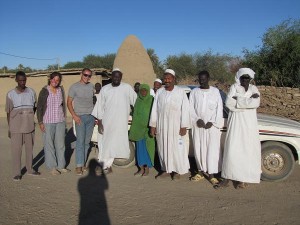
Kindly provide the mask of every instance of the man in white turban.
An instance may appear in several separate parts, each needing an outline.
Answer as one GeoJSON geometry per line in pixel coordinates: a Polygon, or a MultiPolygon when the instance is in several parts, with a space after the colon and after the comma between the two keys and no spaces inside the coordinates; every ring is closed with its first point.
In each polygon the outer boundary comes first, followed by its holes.
{"type": "Polygon", "coordinates": [[[227,123],[227,134],[225,142],[222,172],[222,177],[225,178],[217,187],[224,187],[228,186],[229,179],[237,182],[235,188],[245,188],[248,183],[260,183],[261,167],[261,149],[257,119],[257,114],[256,110],[260,104],[260,94],[256,86],[250,84],[250,80],[254,78],[255,72],[248,68],[240,68],[236,75],[236,83],[231,86],[226,101],[226,105],[230,110],[227,123]]]}
{"type": "Polygon", "coordinates": [[[152,90],[151,88],[150,91],[150,95],[153,95],[151,96],[155,97],[155,95],[158,89],[160,89],[162,85],[162,81],[159,79],[155,79],[153,86],[152,90]]]}
{"type": "Polygon", "coordinates": [[[164,79],[165,87],[158,90],[153,103],[149,125],[151,128],[151,135],[154,136],[156,135],[158,148],[158,153],[161,165],[162,174],[160,172],[156,178],[170,177],[171,174],[173,179],[178,179],[181,175],[189,172],[188,146],[185,146],[185,136],[187,132],[187,128],[190,127],[189,102],[186,93],[181,89],[175,85],[175,72],[171,69],[167,69],[164,74],[164,79]]]}

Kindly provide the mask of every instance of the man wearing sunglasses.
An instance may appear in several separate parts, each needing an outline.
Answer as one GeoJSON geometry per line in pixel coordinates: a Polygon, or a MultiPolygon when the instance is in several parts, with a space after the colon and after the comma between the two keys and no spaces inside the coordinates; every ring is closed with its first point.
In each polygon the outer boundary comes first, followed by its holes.
{"type": "Polygon", "coordinates": [[[87,160],[87,156],[88,150],[90,146],[90,141],[92,136],[95,119],[91,114],[93,109],[93,95],[94,87],[90,80],[92,76],[92,72],[89,68],[84,68],[81,73],[81,77],[80,81],[75,83],[70,87],[67,100],[67,106],[70,112],[75,123],[76,137],[76,171],[75,171],[77,175],[82,175],[86,169],[85,164],[87,160]]]}
{"type": "Polygon", "coordinates": [[[225,178],[221,183],[216,186],[216,188],[228,187],[229,180],[235,181],[235,188],[245,188],[250,183],[259,183],[261,174],[261,146],[259,138],[259,134],[256,111],[260,104],[260,94],[257,87],[249,83],[254,78],[255,72],[249,68],[240,68],[236,75],[236,83],[231,86],[226,101],[226,106],[230,109],[227,122],[227,134],[225,142],[224,151],[222,171],[222,177],[225,178]]]}

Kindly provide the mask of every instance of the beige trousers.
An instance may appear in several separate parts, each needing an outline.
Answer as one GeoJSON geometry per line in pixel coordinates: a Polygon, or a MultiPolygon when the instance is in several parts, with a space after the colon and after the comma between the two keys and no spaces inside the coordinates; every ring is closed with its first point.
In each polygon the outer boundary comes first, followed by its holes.
{"type": "Polygon", "coordinates": [[[23,144],[25,145],[26,159],[26,168],[28,173],[31,173],[32,171],[33,150],[34,140],[34,132],[30,133],[11,133],[11,144],[12,160],[12,164],[14,176],[19,175],[21,175],[21,168],[22,162],[21,164],[22,154],[22,148],[23,144]]]}

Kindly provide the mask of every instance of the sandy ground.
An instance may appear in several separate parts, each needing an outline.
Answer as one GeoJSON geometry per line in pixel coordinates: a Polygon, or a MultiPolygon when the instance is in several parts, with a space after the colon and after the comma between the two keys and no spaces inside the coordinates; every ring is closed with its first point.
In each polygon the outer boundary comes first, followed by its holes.
{"type": "MultiPolygon", "coordinates": [[[[258,185],[252,185],[246,190],[235,190],[232,185],[224,190],[214,190],[206,180],[199,182],[190,182],[187,174],[178,181],[164,180],[154,180],[156,171],[152,170],[149,178],[134,177],[133,173],[137,170],[133,167],[126,169],[114,168],[113,173],[106,176],[93,176],[87,173],[80,177],[74,174],[74,154],[69,143],[67,153],[71,155],[69,167],[73,172],[57,176],[53,176],[48,173],[42,161],[36,162],[40,158],[43,147],[40,130],[36,130],[36,143],[34,149],[34,159],[38,168],[42,175],[38,177],[32,177],[25,174],[20,182],[12,181],[11,165],[10,142],[7,136],[7,127],[5,118],[0,118],[0,163],[1,167],[0,174],[0,200],[1,204],[0,213],[0,225],[25,224],[47,224],[51,225],[62,224],[126,224],[130,225],[139,224],[229,224],[299,224],[300,218],[300,166],[296,165],[294,172],[286,181],[275,183],[263,182],[258,185]]],[[[93,159],[96,155],[93,149],[89,159],[93,159]]],[[[69,136],[69,141],[73,138],[69,136]]]]}

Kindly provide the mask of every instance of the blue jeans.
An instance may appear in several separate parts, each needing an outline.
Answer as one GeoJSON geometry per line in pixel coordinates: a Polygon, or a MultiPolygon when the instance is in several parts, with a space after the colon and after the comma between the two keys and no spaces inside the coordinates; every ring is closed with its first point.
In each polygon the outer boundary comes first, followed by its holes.
{"type": "Polygon", "coordinates": [[[44,124],[45,128],[44,139],[44,145],[45,163],[47,168],[50,169],[56,169],[54,168],[63,169],[65,166],[65,139],[66,125],[65,120],[64,122],[56,123],[48,123],[44,124]]]}
{"type": "Polygon", "coordinates": [[[79,116],[81,120],[81,124],[79,125],[75,123],[76,135],[76,167],[80,167],[84,166],[87,160],[87,157],[88,151],[90,147],[90,143],[93,132],[95,120],[93,116],[91,115],[82,115],[80,116],[79,116]]]}

